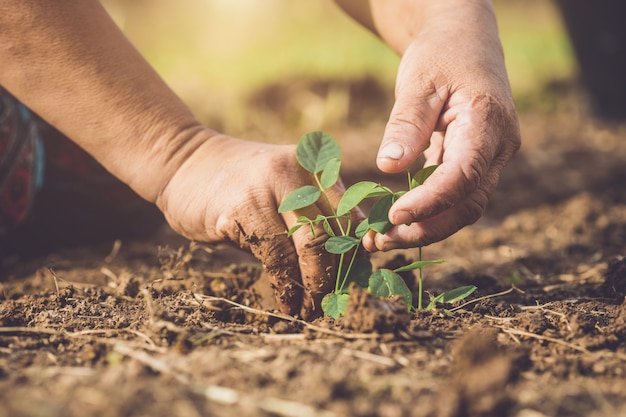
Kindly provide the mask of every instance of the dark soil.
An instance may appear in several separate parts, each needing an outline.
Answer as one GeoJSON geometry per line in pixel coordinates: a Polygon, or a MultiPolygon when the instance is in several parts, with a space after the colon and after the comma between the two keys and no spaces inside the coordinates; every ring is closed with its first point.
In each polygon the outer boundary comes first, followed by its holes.
{"type": "MultiPolygon", "coordinates": [[[[425,259],[445,259],[447,263],[426,269],[425,289],[434,294],[462,285],[477,285],[470,303],[407,315],[388,315],[396,307],[379,307],[363,293],[353,298],[362,306],[336,322],[327,318],[307,323],[275,313],[261,266],[249,255],[226,246],[206,246],[184,241],[167,230],[139,241],[127,240],[58,251],[35,259],[6,262],[0,289],[0,416],[271,416],[365,416],[504,417],[581,416],[610,417],[626,415],[626,140],[626,127],[603,124],[568,106],[549,115],[522,115],[524,146],[507,171],[484,219],[447,240],[424,249],[425,259]]],[[[345,183],[376,178],[376,171],[359,169],[364,160],[372,161],[382,124],[332,134],[342,142],[346,156],[345,183]]],[[[414,261],[415,250],[373,256],[376,266],[389,262],[399,255],[414,261]]]]}

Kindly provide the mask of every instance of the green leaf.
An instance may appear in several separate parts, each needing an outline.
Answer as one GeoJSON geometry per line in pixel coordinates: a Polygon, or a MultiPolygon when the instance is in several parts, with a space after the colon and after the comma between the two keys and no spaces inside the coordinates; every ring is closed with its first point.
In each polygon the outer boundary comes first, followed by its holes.
{"type": "Polygon", "coordinates": [[[358,246],[361,240],[351,236],[333,236],[328,239],[325,243],[325,248],[329,253],[336,254],[343,254],[358,246]]]}
{"type": "Polygon", "coordinates": [[[326,216],[322,215],[323,214],[318,214],[314,220],[312,222],[316,224],[316,225],[320,223],[321,222],[326,219],[326,216]]]}
{"type": "MultiPolygon", "coordinates": [[[[354,261],[350,270],[347,278],[343,286],[339,292],[342,293],[347,293],[350,283],[354,282],[358,286],[362,288],[367,288],[369,283],[369,279],[372,273],[372,265],[369,259],[361,258],[354,261]]],[[[340,277],[345,275],[345,270],[348,266],[347,262],[343,267],[344,271],[339,275],[340,277]]]]}
{"type": "Polygon", "coordinates": [[[408,265],[403,266],[395,269],[393,271],[398,273],[401,272],[409,271],[426,267],[427,266],[435,264],[440,264],[446,261],[442,260],[423,260],[421,261],[416,261],[408,265]]]}
{"type": "Polygon", "coordinates": [[[408,311],[412,306],[412,295],[410,290],[401,276],[388,269],[379,269],[370,276],[368,289],[375,297],[386,298],[395,295],[401,296],[405,299],[408,311]]]}
{"type": "Polygon", "coordinates": [[[345,315],[346,310],[349,299],[349,295],[345,294],[329,293],[324,296],[321,302],[321,307],[325,314],[334,318],[335,319],[339,318],[340,315],[345,315]]]}
{"type": "Polygon", "coordinates": [[[314,203],[319,199],[321,192],[317,187],[310,185],[306,185],[293,191],[283,200],[278,209],[278,213],[282,213],[307,207],[314,203]]]}
{"type": "Polygon", "coordinates": [[[369,223],[367,219],[365,219],[356,227],[355,231],[355,235],[358,239],[362,239],[365,235],[370,230],[369,223]]]}
{"type": "Polygon", "coordinates": [[[288,233],[288,237],[291,237],[293,234],[294,233],[304,225],[305,224],[300,223],[293,226],[293,227],[289,229],[288,233]]]}
{"type": "Polygon", "coordinates": [[[340,159],[341,153],[341,149],[334,139],[329,135],[320,131],[314,131],[306,134],[301,138],[296,148],[296,158],[302,167],[311,173],[316,174],[324,169],[330,160],[335,159],[340,159]]]}
{"type": "Polygon", "coordinates": [[[330,223],[327,218],[324,218],[323,222],[322,223],[324,231],[330,236],[332,237],[336,236],[336,235],[330,224],[330,223]]]}
{"type": "Polygon", "coordinates": [[[390,189],[386,187],[379,184],[378,185],[375,189],[374,189],[369,192],[365,198],[379,197],[380,196],[391,195],[395,193],[390,189]]]}
{"type": "Polygon", "coordinates": [[[394,225],[389,220],[388,215],[389,211],[395,200],[395,195],[387,195],[378,200],[372,207],[368,218],[369,228],[379,233],[383,234],[394,225]]]}
{"type": "Polygon", "coordinates": [[[345,214],[354,208],[366,198],[382,195],[391,194],[390,190],[389,190],[377,183],[369,181],[363,181],[354,184],[347,189],[340,201],[337,208],[337,214],[340,216],[345,214]]]}
{"type": "Polygon", "coordinates": [[[423,184],[430,175],[435,171],[438,166],[439,165],[433,165],[431,166],[425,167],[420,170],[414,175],[412,179],[411,188],[414,188],[418,186],[423,184]]]}
{"type": "Polygon", "coordinates": [[[473,285],[467,285],[469,286],[464,286],[445,292],[444,302],[449,303],[454,303],[458,301],[463,300],[476,291],[477,287],[473,285]]]}
{"type": "Polygon", "coordinates": [[[323,169],[320,181],[321,184],[324,189],[327,189],[331,187],[336,183],[339,178],[340,168],[341,164],[340,160],[335,158],[330,160],[323,169]]]}
{"type": "Polygon", "coordinates": [[[444,292],[440,294],[436,297],[432,298],[429,304],[426,308],[428,310],[435,308],[437,303],[453,303],[465,299],[475,291],[477,287],[473,285],[468,285],[444,292]]]}

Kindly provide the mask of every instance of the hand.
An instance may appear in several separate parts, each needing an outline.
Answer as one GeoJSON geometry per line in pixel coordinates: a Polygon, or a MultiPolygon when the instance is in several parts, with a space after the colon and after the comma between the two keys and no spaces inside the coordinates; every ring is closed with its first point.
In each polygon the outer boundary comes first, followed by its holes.
{"type": "MultiPolygon", "coordinates": [[[[294,146],[264,144],[244,141],[221,135],[207,135],[206,139],[190,153],[156,200],[173,229],[190,239],[206,242],[231,241],[243,248],[248,249],[262,262],[268,273],[281,311],[290,314],[299,314],[307,320],[321,314],[320,302],[323,295],[331,291],[334,286],[336,257],[326,252],[323,245],[327,237],[321,227],[316,232],[316,239],[311,234],[310,229],[302,227],[288,239],[287,230],[296,224],[297,217],[303,215],[314,218],[319,214],[330,215],[331,210],[327,202],[322,199],[315,205],[302,211],[279,214],[276,209],[285,196],[298,187],[313,183],[311,176],[298,165],[294,146]]],[[[343,192],[342,184],[338,184],[329,191],[330,203],[336,206],[343,192]]]]}
{"type": "Polygon", "coordinates": [[[458,21],[456,26],[444,24],[440,19],[434,27],[426,27],[406,48],[399,69],[396,88],[396,101],[387,124],[377,160],[378,166],[383,172],[394,173],[406,170],[423,152],[426,157],[426,165],[441,164],[424,185],[407,193],[395,203],[388,215],[395,226],[384,235],[371,232],[362,242],[368,251],[424,246],[446,238],[465,226],[473,223],[481,217],[506,165],[521,145],[519,128],[498,38],[480,24],[465,29],[458,21]]]}

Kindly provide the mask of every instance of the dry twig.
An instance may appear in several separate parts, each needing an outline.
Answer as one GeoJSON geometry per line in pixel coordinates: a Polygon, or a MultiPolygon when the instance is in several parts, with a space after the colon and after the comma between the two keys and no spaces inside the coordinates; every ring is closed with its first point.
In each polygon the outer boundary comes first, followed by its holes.
{"type": "Polygon", "coordinates": [[[516,287],[517,286],[512,285],[511,288],[501,292],[487,295],[468,301],[458,306],[448,309],[453,312],[457,311],[469,305],[488,299],[503,296],[508,294],[514,291],[517,291],[521,293],[525,293],[516,287]]]}
{"type": "Polygon", "coordinates": [[[349,333],[337,331],[319,326],[313,324],[282,313],[278,313],[256,309],[233,301],[225,298],[194,293],[193,295],[195,300],[202,306],[204,301],[223,302],[231,305],[235,308],[254,314],[277,318],[294,323],[300,324],[311,330],[321,333],[339,337],[346,339],[375,339],[381,336],[379,334],[349,333]]]}
{"type": "Polygon", "coordinates": [[[515,335],[528,337],[536,339],[550,342],[562,345],[583,353],[590,353],[590,351],[584,347],[563,340],[551,337],[539,335],[534,333],[528,332],[521,330],[507,328],[503,326],[494,326],[500,329],[505,333],[515,335]]]}

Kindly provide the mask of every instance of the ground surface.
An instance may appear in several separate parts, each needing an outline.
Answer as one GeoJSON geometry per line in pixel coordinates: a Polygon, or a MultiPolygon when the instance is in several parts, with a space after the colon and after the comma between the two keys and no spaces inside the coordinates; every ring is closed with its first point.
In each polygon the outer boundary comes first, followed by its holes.
{"type": "MultiPolygon", "coordinates": [[[[425,288],[432,293],[471,283],[479,286],[471,304],[459,306],[451,316],[441,311],[416,313],[392,330],[374,334],[354,320],[319,320],[311,324],[272,315],[261,268],[251,257],[230,248],[189,244],[166,231],[138,242],[127,240],[55,252],[46,256],[6,265],[0,285],[0,417],[11,416],[288,416],[425,416],[448,417],[493,416],[507,417],[577,416],[612,417],[626,414],[626,260],[623,253],[626,246],[626,129],[593,121],[576,107],[564,106],[550,115],[522,115],[524,146],[509,167],[484,219],[443,242],[424,249],[425,259],[443,258],[447,263],[427,269],[425,288]]],[[[336,135],[346,152],[346,183],[375,178],[375,170],[359,171],[363,158],[372,158],[379,130],[344,130],[336,135]]],[[[375,264],[385,264],[397,254],[374,257],[375,264]]],[[[409,261],[417,258],[414,251],[401,252],[409,261]]]]}

